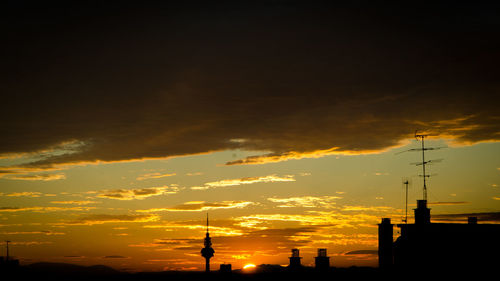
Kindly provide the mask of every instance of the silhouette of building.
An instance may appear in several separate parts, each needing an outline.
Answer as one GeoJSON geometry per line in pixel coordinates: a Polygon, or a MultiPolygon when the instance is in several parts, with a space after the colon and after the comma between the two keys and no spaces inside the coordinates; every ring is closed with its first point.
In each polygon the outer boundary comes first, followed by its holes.
{"type": "Polygon", "coordinates": [[[330,257],[327,256],[327,249],[323,248],[319,248],[317,252],[317,257],[315,257],[315,268],[319,270],[327,270],[330,266],[330,257]]]}
{"type": "Polygon", "coordinates": [[[220,264],[220,268],[219,270],[220,272],[225,274],[233,272],[232,271],[232,265],[230,264],[220,264]]]}
{"type": "Polygon", "coordinates": [[[300,257],[300,254],[299,249],[291,249],[292,255],[293,256],[289,257],[290,262],[289,264],[289,268],[294,269],[302,268],[301,267],[301,261],[302,257],[300,257]]]}
{"type": "Polygon", "coordinates": [[[435,270],[448,270],[473,271],[479,269],[493,268],[497,266],[497,258],[491,258],[491,253],[498,253],[500,249],[499,236],[500,238],[500,224],[478,224],[477,217],[468,217],[468,223],[432,223],[430,213],[426,200],[417,200],[417,209],[414,209],[415,224],[397,224],[400,229],[400,236],[393,242],[392,230],[393,226],[388,218],[383,218],[379,228],[379,264],[381,268],[388,268],[393,266],[397,269],[406,270],[417,270],[421,272],[429,272],[435,270]]]}
{"type": "Polygon", "coordinates": [[[206,236],[204,240],[204,248],[202,248],[201,253],[201,254],[205,259],[206,263],[205,266],[205,270],[206,272],[210,272],[210,257],[211,259],[214,255],[214,249],[212,248],[212,244],[211,239],[209,235],[209,228],[208,213],[207,215],[207,227],[206,236]]]}
{"type": "Polygon", "coordinates": [[[390,218],[383,218],[381,224],[379,224],[378,233],[379,238],[378,245],[379,267],[384,269],[392,267],[393,263],[393,225],[390,218]]]}

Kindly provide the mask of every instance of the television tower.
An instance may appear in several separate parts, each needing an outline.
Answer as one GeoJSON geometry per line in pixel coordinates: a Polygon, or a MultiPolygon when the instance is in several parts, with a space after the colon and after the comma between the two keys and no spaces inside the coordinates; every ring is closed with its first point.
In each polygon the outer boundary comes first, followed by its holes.
{"type": "Polygon", "coordinates": [[[202,248],[201,253],[201,255],[205,258],[206,262],[205,272],[210,272],[210,257],[211,259],[214,255],[214,251],[215,252],[212,247],[212,244],[211,239],[209,235],[209,227],[208,212],[207,215],[207,227],[206,236],[204,239],[204,248],[202,248]]]}

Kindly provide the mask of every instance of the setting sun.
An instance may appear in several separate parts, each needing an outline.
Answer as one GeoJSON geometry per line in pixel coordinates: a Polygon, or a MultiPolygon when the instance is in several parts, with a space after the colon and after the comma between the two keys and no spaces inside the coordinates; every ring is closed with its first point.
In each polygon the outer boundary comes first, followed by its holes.
{"type": "Polygon", "coordinates": [[[247,269],[253,269],[257,267],[255,266],[257,265],[253,264],[249,263],[251,264],[247,264],[243,266],[243,269],[249,270],[247,269]]]}

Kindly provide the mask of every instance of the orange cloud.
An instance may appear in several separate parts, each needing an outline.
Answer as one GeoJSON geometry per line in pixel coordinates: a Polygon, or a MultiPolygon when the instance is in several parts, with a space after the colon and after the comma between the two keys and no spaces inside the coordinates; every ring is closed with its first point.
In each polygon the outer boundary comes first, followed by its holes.
{"type": "Polygon", "coordinates": [[[56,204],[73,205],[87,205],[92,204],[101,203],[101,202],[85,200],[81,201],[52,201],[49,203],[56,204]]]}
{"type": "MultiPolygon", "coordinates": [[[[144,228],[157,228],[164,229],[168,231],[181,230],[196,230],[200,232],[206,231],[206,225],[200,224],[185,224],[166,222],[161,223],[163,224],[149,225],[145,225],[144,228]]],[[[244,234],[244,231],[234,228],[228,227],[210,226],[210,233],[214,236],[240,236],[244,234]]]]}
{"type": "Polygon", "coordinates": [[[267,198],[269,201],[277,203],[285,203],[276,207],[284,208],[289,207],[318,208],[330,208],[334,205],[336,200],[341,199],[343,197],[333,196],[324,196],[320,197],[308,196],[301,197],[279,198],[267,198]]]}
{"type": "Polygon", "coordinates": [[[195,187],[191,189],[204,189],[220,187],[225,187],[242,185],[249,184],[259,183],[282,182],[291,182],[295,181],[294,176],[292,175],[278,176],[274,174],[273,175],[254,177],[247,177],[236,179],[228,179],[212,182],[205,183],[204,187],[195,187]]]}
{"type": "Polygon", "coordinates": [[[56,180],[67,179],[66,178],[65,174],[59,173],[61,174],[52,174],[44,173],[42,174],[12,174],[3,176],[3,178],[13,180],[17,180],[38,181],[51,181],[56,180]]]}
{"type": "Polygon", "coordinates": [[[39,192],[16,192],[14,193],[6,194],[3,196],[14,197],[39,197],[43,194],[39,192]]]}
{"type": "Polygon", "coordinates": [[[94,207],[45,207],[35,206],[33,207],[0,207],[0,212],[19,212],[28,211],[42,213],[50,212],[67,211],[86,211],[91,210],[96,208],[94,207]]]}
{"type": "Polygon", "coordinates": [[[190,202],[186,202],[180,205],[175,206],[167,208],[154,208],[143,210],[135,210],[138,212],[143,212],[143,213],[168,211],[171,212],[195,212],[212,210],[217,209],[222,209],[243,208],[255,204],[254,202],[246,201],[230,201],[212,202],[212,203],[201,201],[192,201],[190,202]]]}
{"type": "Polygon", "coordinates": [[[153,173],[150,173],[142,175],[136,178],[136,180],[142,181],[143,180],[151,179],[155,179],[174,176],[177,174],[175,173],[170,173],[164,174],[157,172],[153,173]]]}
{"type": "Polygon", "coordinates": [[[141,200],[149,197],[162,195],[169,194],[173,194],[178,192],[178,188],[174,186],[164,186],[160,187],[155,187],[132,189],[122,189],[106,190],[97,195],[97,197],[102,198],[112,199],[119,200],[137,200],[135,199],[141,200]]]}
{"type": "Polygon", "coordinates": [[[65,235],[66,233],[61,232],[43,231],[16,231],[12,232],[3,232],[0,234],[7,235],[35,235],[37,234],[50,236],[55,235],[65,235]]]}
{"type": "Polygon", "coordinates": [[[120,215],[98,214],[93,214],[95,215],[84,216],[72,221],[68,221],[60,223],[56,223],[53,225],[90,225],[110,223],[144,223],[151,222],[159,220],[159,216],[155,215],[120,215]]]}

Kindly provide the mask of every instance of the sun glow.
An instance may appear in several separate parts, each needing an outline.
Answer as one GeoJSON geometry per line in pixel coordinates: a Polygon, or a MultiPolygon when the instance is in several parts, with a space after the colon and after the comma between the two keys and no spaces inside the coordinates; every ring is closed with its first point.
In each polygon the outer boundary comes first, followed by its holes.
{"type": "Polygon", "coordinates": [[[243,269],[248,270],[256,268],[256,265],[254,264],[249,263],[251,264],[247,264],[243,266],[243,269]]]}

